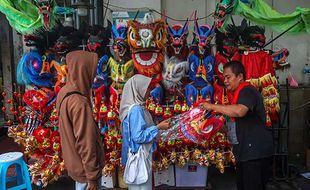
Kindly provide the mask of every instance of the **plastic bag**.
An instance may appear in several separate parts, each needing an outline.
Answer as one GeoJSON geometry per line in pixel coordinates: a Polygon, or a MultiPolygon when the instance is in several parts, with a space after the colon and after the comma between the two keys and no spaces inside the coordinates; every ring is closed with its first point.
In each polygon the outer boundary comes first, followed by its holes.
{"type": "Polygon", "coordinates": [[[224,118],[211,113],[204,110],[200,107],[196,107],[185,113],[175,116],[171,120],[171,127],[167,130],[162,132],[160,140],[163,142],[167,142],[170,140],[183,139],[187,139],[199,145],[203,141],[210,141],[214,136],[223,126],[224,122],[224,118]]]}
{"type": "Polygon", "coordinates": [[[294,76],[293,76],[291,72],[289,72],[288,81],[289,85],[292,87],[298,87],[298,83],[294,76]]]}

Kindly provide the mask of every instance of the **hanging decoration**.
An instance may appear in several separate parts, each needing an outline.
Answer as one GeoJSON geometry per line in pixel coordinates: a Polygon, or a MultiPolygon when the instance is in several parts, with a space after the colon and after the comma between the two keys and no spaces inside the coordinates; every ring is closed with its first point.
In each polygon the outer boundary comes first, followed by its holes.
{"type": "Polygon", "coordinates": [[[212,101],[213,92],[213,88],[211,84],[213,81],[214,70],[215,64],[215,58],[211,54],[211,50],[210,43],[214,35],[214,28],[207,25],[198,25],[197,17],[195,12],[194,32],[193,35],[194,36],[193,40],[193,44],[197,45],[193,49],[194,53],[190,55],[188,59],[189,63],[189,70],[188,74],[190,79],[192,80],[192,84],[189,84],[186,86],[185,93],[187,104],[190,106],[197,102],[200,98],[201,99],[212,101]]]}
{"type": "Polygon", "coordinates": [[[88,51],[97,53],[99,57],[101,57],[105,55],[110,56],[107,44],[109,44],[109,40],[111,37],[111,29],[112,25],[110,21],[108,21],[108,23],[107,27],[104,27],[100,25],[96,25],[88,27],[88,32],[87,47],[88,51]]]}
{"type": "Polygon", "coordinates": [[[173,56],[177,57],[178,59],[182,61],[186,61],[189,53],[189,49],[187,43],[187,37],[189,33],[188,30],[188,19],[187,19],[184,25],[179,24],[175,24],[171,26],[168,26],[168,37],[166,50],[169,58],[173,56]]]}
{"type": "Polygon", "coordinates": [[[274,122],[278,120],[278,114],[280,110],[279,96],[278,91],[278,86],[274,68],[273,63],[272,53],[270,51],[262,49],[264,48],[266,38],[264,32],[265,32],[264,28],[257,26],[248,26],[244,20],[243,23],[243,29],[240,33],[245,46],[249,47],[248,50],[243,52],[241,56],[241,61],[244,66],[246,74],[246,80],[250,81],[252,85],[256,87],[261,93],[263,97],[267,117],[266,124],[267,126],[271,126],[273,121],[274,122]]]}
{"type": "Polygon", "coordinates": [[[175,97],[182,97],[184,93],[184,87],[186,83],[186,79],[185,78],[187,73],[189,69],[189,65],[187,61],[181,61],[176,57],[172,56],[174,57],[168,58],[166,55],[163,68],[162,75],[163,78],[162,83],[165,91],[165,95],[166,97],[164,102],[174,102],[177,98],[175,97]]]}
{"type": "Polygon", "coordinates": [[[39,29],[43,28],[46,30],[50,30],[55,26],[58,13],[59,14],[69,14],[74,12],[74,9],[66,7],[58,7],[55,0],[33,0],[35,1],[21,0],[17,1],[13,0],[2,0],[0,7],[0,11],[5,14],[10,24],[14,29],[23,34],[30,34],[39,29]]]}
{"type": "Polygon", "coordinates": [[[127,34],[128,28],[123,26],[116,27],[112,24],[113,43],[112,48],[112,53],[113,57],[110,57],[108,63],[111,70],[111,77],[113,81],[112,86],[121,94],[124,85],[128,79],[132,77],[135,73],[133,60],[131,59],[129,45],[128,46],[127,34]]]}
{"type": "Polygon", "coordinates": [[[50,114],[49,118],[47,112],[51,113],[54,108],[54,102],[50,105],[42,105],[43,101],[38,102],[34,102],[26,100],[27,93],[35,93],[34,96],[28,96],[34,99],[46,98],[42,94],[38,95],[38,92],[29,90],[23,95],[16,92],[12,93],[12,99],[5,99],[8,93],[2,92],[3,100],[3,105],[2,110],[7,119],[9,114],[13,114],[14,122],[10,120],[6,123],[9,127],[8,136],[14,139],[14,141],[20,145],[24,151],[24,154],[28,163],[31,179],[34,184],[45,187],[50,183],[58,179],[64,170],[64,164],[61,153],[60,137],[57,128],[58,119],[56,115],[50,114]],[[29,129],[31,125],[35,125],[36,122],[40,124],[34,129],[30,131],[29,129]],[[36,118],[35,113],[39,110],[32,110],[32,108],[36,109],[40,108],[41,113],[36,118]],[[23,106],[23,102],[33,105],[28,107],[23,106]],[[5,106],[10,107],[10,113],[6,112],[5,106]],[[35,117],[35,121],[30,119],[35,117]]]}
{"type": "Polygon", "coordinates": [[[216,32],[216,45],[217,51],[215,57],[215,68],[214,70],[216,75],[217,81],[218,84],[223,85],[224,83],[223,70],[224,66],[227,62],[234,61],[240,61],[241,57],[239,50],[239,44],[242,42],[239,42],[239,36],[237,32],[238,29],[231,25],[229,25],[226,33],[222,33],[219,31],[216,32]]]}
{"type": "MultiPolygon", "coordinates": [[[[80,43],[77,31],[73,28],[62,27],[60,24],[51,31],[39,31],[24,37],[25,44],[29,48],[29,52],[26,52],[20,60],[17,67],[17,80],[19,84],[27,86],[26,91],[22,93],[13,92],[13,99],[6,101],[7,105],[14,116],[14,119],[7,122],[9,127],[8,134],[11,137],[22,147],[31,177],[32,182],[39,186],[44,187],[56,180],[62,175],[65,168],[61,153],[60,137],[58,131],[58,118],[55,107],[57,93],[66,82],[67,72],[67,68],[64,60],[65,54],[76,48],[80,43]]],[[[1,111],[8,115],[4,106],[1,111]]],[[[3,93],[4,101],[6,93],[3,93]]]]}
{"type": "Polygon", "coordinates": [[[157,83],[161,81],[162,77],[161,73],[164,60],[164,51],[167,33],[166,28],[166,24],[164,20],[160,20],[154,21],[154,17],[149,13],[147,13],[144,18],[144,21],[141,23],[135,20],[128,20],[128,32],[127,36],[129,45],[131,50],[135,68],[137,72],[146,76],[153,78],[152,82],[157,83]]]}
{"type": "Polygon", "coordinates": [[[310,32],[310,8],[303,8],[297,7],[295,11],[289,14],[282,14],[275,10],[263,0],[222,0],[216,5],[216,9],[214,15],[216,19],[216,27],[220,30],[224,31],[226,27],[230,20],[230,17],[234,14],[238,14],[242,16],[246,19],[257,24],[270,27],[274,31],[283,32],[290,28],[287,32],[291,33],[310,32]]]}

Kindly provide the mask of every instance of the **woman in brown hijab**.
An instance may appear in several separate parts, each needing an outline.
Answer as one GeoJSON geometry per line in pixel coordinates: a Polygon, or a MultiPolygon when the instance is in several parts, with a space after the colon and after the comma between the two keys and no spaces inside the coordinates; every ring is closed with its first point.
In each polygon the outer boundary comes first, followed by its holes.
{"type": "Polygon", "coordinates": [[[59,115],[59,129],[61,140],[62,152],[66,168],[69,174],[76,182],[76,190],[97,190],[101,189],[99,184],[101,177],[103,165],[103,150],[101,138],[99,130],[95,123],[93,116],[90,98],[91,92],[91,86],[95,76],[98,59],[97,54],[84,51],[74,51],[67,54],[66,59],[68,71],[67,83],[60,91],[57,97],[56,108],[59,115]]]}

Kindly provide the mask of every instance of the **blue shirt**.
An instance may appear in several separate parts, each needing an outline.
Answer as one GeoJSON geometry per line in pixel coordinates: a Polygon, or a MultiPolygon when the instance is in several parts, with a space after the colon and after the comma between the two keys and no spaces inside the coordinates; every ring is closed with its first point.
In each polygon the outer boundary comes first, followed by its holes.
{"type": "MultiPolygon", "coordinates": [[[[149,143],[153,141],[155,138],[158,133],[158,129],[157,126],[147,126],[147,124],[144,118],[144,112],[142,107],[138,105],[134,105],[128,114],[125,118],[122,123],[122,132],[122,165],[126,165],[128,155],[129,148],[131,148],[131,152],[136,153],[138,150],[141,144],[149,143]],[[129,137],[131,133],[131,141],[129,144],[129,137]]],[[[152,152],[156,149],[156,145],[154,141],[153,145],[150,151],[152,152]]]]}

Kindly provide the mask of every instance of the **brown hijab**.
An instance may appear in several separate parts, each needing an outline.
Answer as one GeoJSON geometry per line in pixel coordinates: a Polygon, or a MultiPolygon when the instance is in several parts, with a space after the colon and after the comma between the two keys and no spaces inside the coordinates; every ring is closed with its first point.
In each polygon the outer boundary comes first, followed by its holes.
{"type": "MultiPolygon", "coordinates": [[[[91,94],[91,86],[95,77],[98,60],[98,57],[96,53],[86,52],[88,51],[77,50],[79,51],[73,51],[67,54],[66,59],[66,61],[68,69],[68,73],[66,85],[62,88],[57,97],[58,100],[62,100],[63,98],[68,92],[77,91],[90,98],[91,94]]],[[[58,112],[60,101],[57,101],[56,107],[58,112]]]]}

